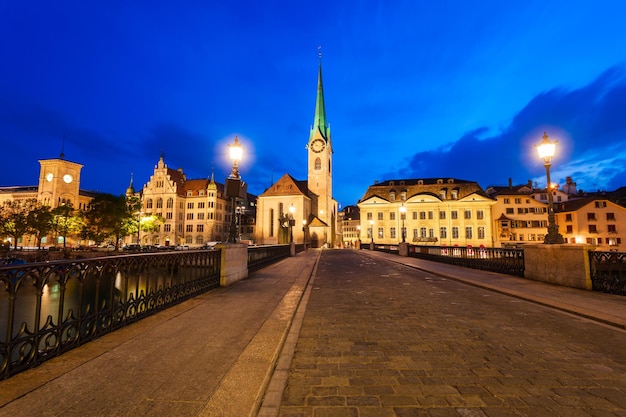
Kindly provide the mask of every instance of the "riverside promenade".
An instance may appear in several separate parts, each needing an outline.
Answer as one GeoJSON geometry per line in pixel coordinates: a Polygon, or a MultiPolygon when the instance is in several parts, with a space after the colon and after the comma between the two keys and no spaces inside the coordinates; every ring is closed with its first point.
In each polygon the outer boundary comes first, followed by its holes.
{"type": "Polygon", "coordinates": [[[251,274],[249,278],[232,286],[211,291],[46,362],[39,367],[0,382],[0,416],[198,416],[321,417],[344,416],[626,416],[626,297],[596,293],[378,252],[346,250],[309,250],[251,274]]]}

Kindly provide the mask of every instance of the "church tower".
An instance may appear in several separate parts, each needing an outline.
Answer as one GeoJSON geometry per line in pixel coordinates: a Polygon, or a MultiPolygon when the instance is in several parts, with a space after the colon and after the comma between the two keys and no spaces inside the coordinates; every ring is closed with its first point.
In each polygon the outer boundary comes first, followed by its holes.
{"type": "Polygon", "coordinates": [[[317,196],[317,210],[312,213],[328,227],[327,241],[334,244],[336,231],[335,226],[337,215],[337,205],[332,196],[332,159],[333,153],[330,129],[326,119],[322,73],[321,52],[319,58],[318,80],[314,121],[310,131],[309,141],[307,145],[308,155],[308,189],[317,196]]]}

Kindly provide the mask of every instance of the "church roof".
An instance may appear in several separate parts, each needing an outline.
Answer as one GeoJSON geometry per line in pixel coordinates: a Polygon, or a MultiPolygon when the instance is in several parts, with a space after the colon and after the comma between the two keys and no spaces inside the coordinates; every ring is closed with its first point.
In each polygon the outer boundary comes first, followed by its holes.
{"type": "Polygon", "coordinates": [[[325,140],[327,144],[330,144],[330,128],[327,122],[326,117],[323,86],[322,77],[321,52],[318,58],[320,58],[318,74],[318,83],[316,99],[316,103],[314,119],[314,123],[311,129],[309,141],[311,141],[319,135],[325,140]]]}
{"type": "Polygon", "coordinates": [[[422,194],[428,194],[439,198],[440,191],[445,190],[457,190],[457,199],[461,199],[472,194],[477,194],[489,199],[491,199],[480,186],[477,182],[451,178],[425,178],[421,179],[411,179],[389,180],[370,186],[360,201],[364,201],[372,197],[377,196],[388,201],[392,201],[390,194],[395,193],[397,198],[397,194],[404,192],[406,193],[406,199],[422,194]]]}
{"type": "Polygon", "coordinates": [[[290,174],[285,174],[269,188],[259,196],[264,197],[272,196],[297,195],[304,195],[308,197],[310,193],[308,189],[308,181],[301,181],[294,179],[290,174]]]}

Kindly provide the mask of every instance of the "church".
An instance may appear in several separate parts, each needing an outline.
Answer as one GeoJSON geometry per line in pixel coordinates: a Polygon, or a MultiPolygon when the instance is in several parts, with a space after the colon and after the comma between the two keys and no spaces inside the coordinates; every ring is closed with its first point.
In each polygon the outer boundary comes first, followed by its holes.
{"type": "Polygon", "coordinates": [[[326,119],[322,73],[322,65],[320,56],[314,122],[311,128],[306,148],[307,152],[307,180],[298,180],[286,173],[258,197],[255,241],[259,244],[281,244],[293,242],[311,247],[333,247],[340,242],[337,225],[338,217],[338,205],[332,195],[332,162],[333,152],[330,129],[326,119]]]}

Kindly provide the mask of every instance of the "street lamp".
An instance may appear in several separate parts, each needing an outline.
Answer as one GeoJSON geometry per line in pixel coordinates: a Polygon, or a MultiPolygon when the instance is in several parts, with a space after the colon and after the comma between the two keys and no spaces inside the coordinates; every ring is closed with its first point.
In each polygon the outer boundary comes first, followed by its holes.
{"type": "Polygon", "coordinates": [[[403,203],[403,205],[399,208],[401,218],[402,220],[402,224],[401,233],[402,243],[405,243],[405,222],[406,212],[407,210],[403,203]]]}
{"type": "Polygon", "coordinates": [[[289,225],[290,243],[293,243],[293,229],[292,229],[295,224],[294,214],[296,210],[296,209],[292,204],[289,208],[289,211],[290,215],[289,220],[288,219],[289,225]]]}
{"type": "Polygon", "coordinates": [[[564,238],[558,233],[558,226],[555,221],[553,202],[553,198],[551,188],[550,170],[551,160],[555,153],[556,143],[557,145],[558,141],[551,142],[548,138],[548,135],[544,131],[543,140],[539,145],[535,145],[537,149],[540,158],[544,159],[544,165],[546,169],[548,202],[548,232],[544,239],[544,244],[560,244],[564,243],[564,238]]]}
{"type": "Polygon", "coordinates": [[[238,137],[236,136],[233,144],[228,144],[230,158],[233,162],[232,171],[226,181],[226,195],[231,198],[231,224],[229,234],[229,243],[236,243],[237,238],[236,203],[237,198],[246,198],[246,188],[240,177],[238,166],[239,162],[242,160],[243,152],[243,148],[238,140],[238,137]]]}
{"type": "Polygon", "coordinates": [[[370,225],[370,230],[371,242],[373,245],[374,241],[373,237],[374,229],[374,221],[372,220],[369,221],[370,225]]]}
{"type": "Polygon", "coordinates": [[[306,219],[303,219],[302,222],[303,228],[302,226],[303,235],[303,239],[304,249],[306,252],[306,226],[307,222],[306,219]]]}

